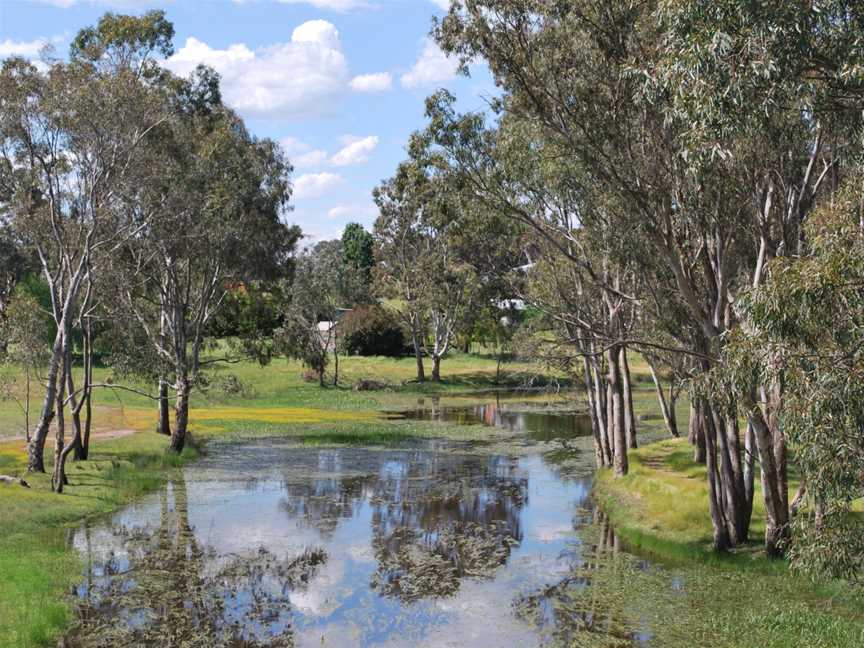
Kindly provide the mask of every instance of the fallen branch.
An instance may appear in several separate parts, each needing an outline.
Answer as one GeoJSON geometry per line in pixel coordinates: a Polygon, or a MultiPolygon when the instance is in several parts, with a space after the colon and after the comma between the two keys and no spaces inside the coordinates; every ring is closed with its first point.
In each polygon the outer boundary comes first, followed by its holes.
{"type": "Polygon", "coordinates": [[[26,488],[30,488],[29,484],[23,479],[9,476],[5,475],[0,475],[0,483],[6,483],[11,485],[16,484],[26,488]]]}

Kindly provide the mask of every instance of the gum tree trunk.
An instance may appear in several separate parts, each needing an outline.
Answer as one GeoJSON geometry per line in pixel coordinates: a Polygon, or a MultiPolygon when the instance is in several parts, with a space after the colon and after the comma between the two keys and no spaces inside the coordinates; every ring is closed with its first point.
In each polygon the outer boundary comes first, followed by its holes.
{"type": "Polygon", "coordinates": [[[620,477],[626,475],[629,469],[627,451],[628,453],[627,437],[625,425],[625,406],[622,387],[621,370],[619,363],[620,349],[614,346],[607,351],[608,375],[608,384],[611,397],[611,416],[607,427],[612,427],[614,446],[613,468],[615,476],[620,477]]]}
{"type": "Polygon", "coordinates": [[[672,437],[676,438],[680,436],[677,426],[677,422],[674,409],[675,407],[675,401],[671,398],[672,391],[670,386],[670,401],[667,402],[661,381],[653,363],[646,359],[658,399],[664,421],[672,437]]]}
{"type": "Polygon", "coordinates": [[[185,447],[188,423],[189,401],[189,395],[190,389],[188,377],[184,368],[178,372],[176,383],[175,420],[175,425],[171,433],[171,438],[170,449],[179,454],[185,447]]]}
{"type": "Polygon", "coordinates": [[[595,401],[596,395],[594,390],[594,386],[591,374],[591,366],[587,355],[583,355],[583,379],[588,400],[595,454],[595,462],[598,469],[606,466],[606,459],[603,444],[603,437],[605,434],[601,427],[601,421],[598,420],[598,413],[595,401]]]}
{"type": "Polygon", "coordinates": [[[63,358],[55,397],[56,423],[54,454],[54,463],[52,477],[52,490],[56,493],[62,493],[65,480],[64,468],[63,464],[65,443],[65,409],[66,379],[70,369],[68,359],[70,351],[68,330],[64,330],[62,334],[62,341],[61,345],[63,358]]]}
{"type": "Polygon", "coordinates": [[[418,323],[416,314],[411,317],[412,340],[417,368],[417,380],[420,384],[425,382],[425,371],[423,359],[423,355],[418,323]]]}
{"type": "MultiPolygon", "coordinates": [[[[169,402],[168,397],[169,385],[165,375],[165,367],[160,370],[159,378],[158,399],[158,412],[157,433],[170,436],[171,434],[169,402]]],[[[160,326],[158,342],[160,347],[164,349],[166,344],[167,313],[166,313],[163,300],[160,315],[160,326]]]]}
{"type": "Polygon", "coordinates": [[[627,356],[627,350],[625,346],[622,346],[619,355],[622,380],[622,391],[623,399],[625,428],[628,448],[634,449],[638,447],[636,435],[636,423],[633,410],[632,389],[631,378],[627,356]]]}
{"type": "Polygon", "coordinates": [[[704,421],[699,401],[690,403],[690,412],[688,438],[689,442],[694,446],[694,462],[701,464],[706,464],[706,442],[704,428],[704,421]]]}
{"type": "Polygon", "coordinates": [[[46,378],[46,389],[40,418],[28,444],[28,471],[45,473],[44,460],[44,448],[51,423],[55,415],[55,402],[57,394],[57,382],[63,360],[63,336],[62,329],[58,327],[46,378]]]}
{"type": "Polygon", "coordinates": [[[774,440],[761,412],[757,409],[750,415],[749,422],[752,423],[756,445],[759,453],[762,485],[766,516],[765,545],[766,553],[771,557],[779,557],[783,554],[782,545],[788,533],[789,511],[787,503],[789,495],[781,493],[781,487],[782,481],[775,457],[774,440]]]}
{"type": "Polygon", "coordinates": [[[719,478],[715,432],[713,425],[709,425],[708,420],[710,416],[706,411],[704,404],[700,402],[696,409],[701,420],[699,426],[703,433],[706,453],[707,478],[709,490],[709,511],[712,522],[714,551],[725,553],[731,546],[728,530],[728,526],[724,511],[722,488],[719,478]]]}
{"type": "Polygon", "coordinates": [[[441,378],[440,375],[440,371],[441,357],[436,354],[433,358],[432,381],[435,383],[440,383],[441,378]]]}
{"type": "Polygon", "coordinates": [[[89,320],[84,323],[83,331],[84,335],[84,382],[81,403],[78,407],[78,418],[80,422],[80,409],[84,408],[84,423],[80,441],[75,448],[75,461],[82,461],[87,460],[89,456],[89,448],[92,420],[92,368],[93,358],[91,326],[89,320]]]}
{"type": "Polygon", "coordinates": [[[609,428],[610,424],[607,409],[607,391],[604,386],[604,381],[600,364],[596,356],[592,356],[591,365],[593,386],[595,395],[595,401],[596,417],[598,421],[602,448],[604,455],[604,466],[611,466],[613,459],[613,444],[610,442],[612,437],[609,428]]]}
{"type": "Polygon", "coordinates": [[[159,383],[158,404],[158,414],[157,433],[169,436],[172,434],[170,422],[169,387],[167,380],[160,375],[159,383]]]}

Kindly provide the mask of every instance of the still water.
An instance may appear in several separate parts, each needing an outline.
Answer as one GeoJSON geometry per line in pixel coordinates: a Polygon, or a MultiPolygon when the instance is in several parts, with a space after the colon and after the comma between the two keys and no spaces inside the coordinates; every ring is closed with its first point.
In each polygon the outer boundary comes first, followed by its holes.
{"type": "Polygon", "coordinates": [[[535,440],[550,441],[580,437],[591,437],[591,417],[587,413],[556,409],[549,403],[524,401],[511,397],[497,397],[493,402],[464,405],[441,405],[440,399],[434,397],[419,399],[415,408],[398,413],[398,417],[406,419],[450,422],[462,425],[480,424],[522,433],[535,440]]]}
{"type": "Polygon", "coordinates": [[[638,612],[599,604],[591,584],[605,574],[602,557],[619,551],[615,537],[590,506],[591,468],[563,468],[546,454],[484,454],[467,445],[437,442],[407,448],[383,449],[302,447],[274,438],[221,446],[183,472],[183,478],[105,521],[77,529],[71,540],[85,561],[85,578],[77,590],[81,620],[66,642],[72,646],[527,646],[583,644],[582,637],[611,646],[651,644],[651,624],[638,612]]]}

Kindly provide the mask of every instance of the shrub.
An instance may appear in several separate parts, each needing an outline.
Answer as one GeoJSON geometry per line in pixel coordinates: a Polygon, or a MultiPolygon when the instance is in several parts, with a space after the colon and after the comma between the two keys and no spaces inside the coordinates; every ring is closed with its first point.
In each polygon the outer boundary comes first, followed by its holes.
{"type": "Polygon", "coordinates": [[[340,335],[345,352],[352,355],[374,356],[399,356],[403,354],[405,345],[404,335],[398,323],[392,315],[382,307],[375,305],[363,305],[358,307],[344,317],[340,323],[340,335]]]}

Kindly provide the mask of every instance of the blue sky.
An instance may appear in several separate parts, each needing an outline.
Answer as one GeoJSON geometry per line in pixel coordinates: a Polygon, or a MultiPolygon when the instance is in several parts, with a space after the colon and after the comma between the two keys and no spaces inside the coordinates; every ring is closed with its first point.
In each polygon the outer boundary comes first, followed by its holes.
{"type": "Polygon", "coordinates": [[[253,133],[281,141],[294,165],[294,210],[288,217],[316,240],[337,237],[347,222],[358,221],[369,227],[376,217],[370,190],[391,174],[404,156],[409,133],[423,126],[423,99],[441,86],[457,95],[462,109],[480,109],[495,91],[486,69],[474,66],[470,78],[456,77],[454,61],[449,61],[428,38],[432,15],[441,15],[449,0],[166,0],[0,0],[0,58],[16,54],[35,58],[44,42],[52,43],[59,54],[65,54],[70,40],[81,27],[95,23],[104,11],[137,13],[154,8],[164,9],[175,27],[175,54],[165,65],[182,75],[201,62],[209,64],[223,75],[223,98],[243,116],[253,133]]]}

